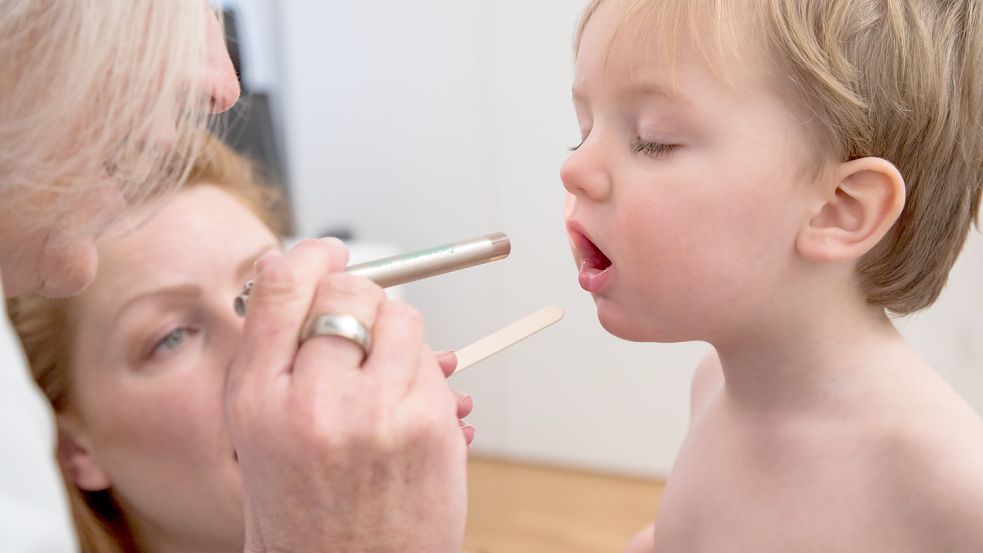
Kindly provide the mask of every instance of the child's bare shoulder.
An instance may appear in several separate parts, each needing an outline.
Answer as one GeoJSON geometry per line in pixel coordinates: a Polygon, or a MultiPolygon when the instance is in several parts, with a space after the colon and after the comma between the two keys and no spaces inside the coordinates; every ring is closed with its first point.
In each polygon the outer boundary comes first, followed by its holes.
{"type": "Polygon", "coordinates": [[[895,432],[881,458],[884,470],[892,476],[895,484],[887,496],[889,507],[910,523],[907,528],[941,551],[983,551],[983,421],[967,406],[950,406],[939,409],[936,413],[926,413],[923,419],[895,432]]]}

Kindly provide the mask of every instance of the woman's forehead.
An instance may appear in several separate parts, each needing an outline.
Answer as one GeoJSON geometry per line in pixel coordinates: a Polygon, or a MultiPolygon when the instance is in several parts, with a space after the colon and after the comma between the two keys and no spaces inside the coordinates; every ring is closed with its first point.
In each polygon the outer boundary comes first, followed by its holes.
{"type": "Polygon", "coordinates": [[[279,242],[256,215],[231,195],[213,186],[201,185],[182,190],[163,208],[142,226],[122,238],[108,240],[100,245],[101,266],[99,275],[83,296],[92,297],[94,303],[108,308],[126,300],[129,296],[145,292],[150,288],[171,286],[180,281],[192,281],[212,276],[219,277],[237,269],[244,259],[267,246],[274,246],[279,242]]]}

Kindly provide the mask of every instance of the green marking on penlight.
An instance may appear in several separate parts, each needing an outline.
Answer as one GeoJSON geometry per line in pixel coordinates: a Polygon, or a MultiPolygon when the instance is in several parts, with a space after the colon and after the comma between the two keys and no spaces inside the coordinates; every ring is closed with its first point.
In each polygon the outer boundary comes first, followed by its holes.
{"type": "Polygon", "coordinates": [[[392,259],[383,259],[365,266],[369,268],[378,268],[391,266],[395,263],[402,263],[412,261],[421,258],[439,254],[453,254],[455,250],[453,247],[437,247],[409,254],[392,259]]]}

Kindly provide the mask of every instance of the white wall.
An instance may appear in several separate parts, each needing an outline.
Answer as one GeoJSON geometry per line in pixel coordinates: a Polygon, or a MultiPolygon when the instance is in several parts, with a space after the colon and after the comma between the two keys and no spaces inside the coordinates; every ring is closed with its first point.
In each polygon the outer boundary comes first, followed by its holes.
{"type": "Polygon", "coordinates": [[[983,235],[973,230],[970,235],[964,250],[950,274],[948,285],[937,303],[930,309],[898,321],[898,326],[913,345],[966,400],[979,412],[983,414],[983,318],[981,312],[983,302],[983,235]]]}
{"type": "MultiPolygon", "coordinates": [[[[478,429],[475,450],[491,454],[645,474],[666,475],[685,432],[691,367],[707,347],[701,344],[671,345],[629,344],[606,335],[596,321],[591,298],[579,289],[563,231],[559,164],[579,136],[569,99],[572,30],[581,3],[567,0],[384,0],[377,2],[324,2],[284,0],[275,4],[279,57],[277,89],[286,117],[288,157],[300,228],[307,233],[349,225],[361,239],[394,243],[402,249],[419,248],[497,230],[506,231],[513,238],[513,255],[504,262],[407,286],[404,293],[428,318],[431,342],[438,348],[456,348],[545,304],[556,303],[568,309],[567,317],[556,327],[455,378],[454,385],[475,397],[476,409],[470,420],[478,429]]],[[[952,289],[938,308],[905,325],[913,341],[980,410],[983,405],[983,326],[969,306],[983,305],[978,283],[983,271],[983,244],[977,238],[953,276],[952,289]]]]}

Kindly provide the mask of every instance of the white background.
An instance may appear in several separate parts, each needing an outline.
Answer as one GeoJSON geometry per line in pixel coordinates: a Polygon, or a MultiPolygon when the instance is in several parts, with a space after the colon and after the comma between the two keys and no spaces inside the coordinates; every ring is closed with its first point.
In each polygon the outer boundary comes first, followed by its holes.
{"type": "MultiPolygon", "coordinates": [[[[572,35],[581,0],[386,0],[371,2],[295,0],[224,0],[240,8],[245,22],[243,56],[251,85],[272,93],[282,124],[300,231],[310,234],[337,227],[350,227],[359,239],[393,244],[398,250],[416,249],[499,230],[511,235],[514,253],[504,262],[406,286],[405,294],[428,318],[430,342],[437,348],[457,348],[543,305],[555,303],[567,308],[567,317],[556,326],[453,379],[453,385],[475,397],[476,450],[485,454],[665,477],[686,430],[689,382],[694,364],[707,348],[704,344],[660,345],[627,343],[605,334],[595,319],[592,300],[578,286],[562,226],[562,190],[557,168],[579,135],[570,101],[572,35]]],[[[914,344],[978,410],[983,409],[983,329],[976,307],[983,305],[983,241],[975,233],[938,306],[901,325],[914,344]]]]}

